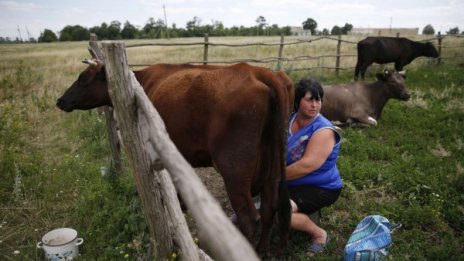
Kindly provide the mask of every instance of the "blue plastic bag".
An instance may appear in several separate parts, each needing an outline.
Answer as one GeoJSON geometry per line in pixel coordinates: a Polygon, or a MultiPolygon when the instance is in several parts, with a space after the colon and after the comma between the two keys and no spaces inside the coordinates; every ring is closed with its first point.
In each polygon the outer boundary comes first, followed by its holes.
{"type": "MultiPolygon", "coordinates": [[[[391,246],[392,243],[390,227],[390,222],[385,217],[378,215],[371,215],[366,217],[358,224],[348,240],[345,250],[344,259],[346,261],[377,261],[387,256],[388,252],[387,248],[391,246]]],[[[399,225],[395,225],[395,229],[399,227],[399,225]]]]}

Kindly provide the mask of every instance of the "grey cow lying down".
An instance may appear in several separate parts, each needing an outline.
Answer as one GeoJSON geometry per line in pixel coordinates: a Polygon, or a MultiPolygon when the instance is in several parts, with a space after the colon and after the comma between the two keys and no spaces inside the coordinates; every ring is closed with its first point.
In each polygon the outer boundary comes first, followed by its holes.
{"type": "Polygon", "coordinates": [[[404,71],[398,72],[394,70],[386,70],[382,73],[376,73],[377,81],[372,83],[354,82],[323,86],[324,92],[323,102],[321,112],[322,114],[336,125],[341,126],[353,123],[356,126],[365,127],[377,125],[377,121],[380,117],[383,109],[387,102],[391,98],[406,101],[411,97],[405,86],[405,75],[404,71]]]}

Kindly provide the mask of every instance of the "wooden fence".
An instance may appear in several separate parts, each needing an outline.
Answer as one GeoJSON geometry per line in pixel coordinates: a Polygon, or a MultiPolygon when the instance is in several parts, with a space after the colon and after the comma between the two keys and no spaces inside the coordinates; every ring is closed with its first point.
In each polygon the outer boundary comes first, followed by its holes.
{"type": "MultiPolygon", "coordinates": [[[[300,71],[316,69],[331,69],[335,70],[335,75],[339,75],[340,70],[351,70],[355,68],[355,63],[345,66],[341,66],[341,60],[350,57],[357,57],[355,50],[351,53],[342,53],[342,44],[355,47],[358,41],[343,40],[341,34],[336,38],[328,36],[323,36],[314,38],[285,41],[285,37],[282,35],[279,43],[272,42],[268,43],[261,42],[259,43],[254,43],[232,44],[211,42],[208,35],[204,35],[204,42],[177,43],[167,42],[166,43],[158,42],[134,44],[128,44],[125,48],[130,48],[152,46],[164,47],[171,46],[203,46],[203,60],[195,61],[184,61],[181,63],[202,64],[229,64],[242,62],[263,64],[276,63],[275,70],[281,70],[283,61],[288,63],[312,60],[319,60],[327,58],[332,58],[335,60],[333,66],[319,66],[292,68],[293,71],[300,71]],[[256,58],[243,58],[223,60],[215,60],[214,57],[210,57],[210,47],[225,47],[229,48],[252,47],[250,46],[272,47],[276,47],[276,56],[256,58]],[[326,53],[311,55],[299,55],[288,57],[284,56],[284,47],[295,45],[307,45],[323,40],[328,40],[336,43],[335,53],[326,53]]],[[[437,66],[444,60],[464,57],[464,51],[457,55],[455,54],[447,56],[442,55],[443,49],[461,48],[464,50],[464,44],[457,46],[449,46],[445,44],[445,39],[460,38],[464,37],[460,35],[439,35],[436,37],[419,40],[423,42],[429,41],[434,43],[439,53],[439,58],[418,58],[423,59],[436,60],[437,66]]],[[[132,66],[148,66],[152,64],[129,64],[132,66]]]]}

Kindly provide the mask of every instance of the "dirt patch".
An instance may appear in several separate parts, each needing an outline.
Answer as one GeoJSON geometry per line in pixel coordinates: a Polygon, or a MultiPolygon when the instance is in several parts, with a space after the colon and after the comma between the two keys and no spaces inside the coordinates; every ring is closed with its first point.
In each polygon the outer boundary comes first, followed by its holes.
{"type": "Polygon", "coordinates": [[[224,186],[223,180],[220,174],[211,167],[206,168],[195,168],[195,171],[214,198],[218,199],[218,202],[224,211],[226,215],[230,217],[233,213],[228,197],[227,193],[224,186]]]}

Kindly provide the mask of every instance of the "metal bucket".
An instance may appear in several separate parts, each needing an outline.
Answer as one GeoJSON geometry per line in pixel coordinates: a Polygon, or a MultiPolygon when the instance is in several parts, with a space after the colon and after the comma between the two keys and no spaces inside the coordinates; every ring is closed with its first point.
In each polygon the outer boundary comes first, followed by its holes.
{"type": "Polygon", "coordinates": [[[59,228],[50,231],[43,236],[41,241],[37,243],[37,247],[43,249],[45,253],[45,258],[48,260],[71,260],[77,258],[79,253],[78,246],[83,243],[83,238],[77,238],[77,231],[73,229],[69,228],[59,228]]]}

